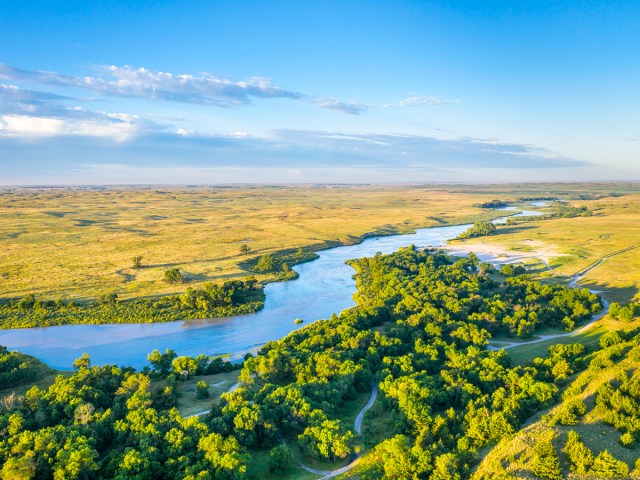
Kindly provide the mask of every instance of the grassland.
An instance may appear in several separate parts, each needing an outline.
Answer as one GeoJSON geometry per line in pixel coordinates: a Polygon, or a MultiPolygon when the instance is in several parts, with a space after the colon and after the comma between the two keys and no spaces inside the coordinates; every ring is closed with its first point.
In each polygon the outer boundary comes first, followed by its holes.
{"type": "Polygon", "coordinates": [[[495,216],[496,212],[473,208],[473,203],[490,197],[486,194],[450,192],[443,189],[371,187],[329,188],[297,187],[238,188],[114,189],[65,189],[4,191],[0,197],[0,278],[3,286],[0,298],[20,298],[32,293],[41,298],[85,300],[109,293],[117,293],[121,299],[144,297],[181,292],[188,286],[198,286],[204,282],[243,277],[250,273],[242,265],[260,255],[298,247],[322,248],[332,245],[354,243],[369,232],[388,233],[409,232],[415,228],[468,222],[475,219],[495,216]],[[171,285],[163,281],[164,270],[178,267],[186,275],[187,285],[171,285]],[[141,254],[143,268],[134,269],[132,259],[141,254]],[[246,243],[253,251],[248,255],[242,255],[239,248],[246,243]]]}
{"type": "MultiPolygon", "coordinates": [[[[542,279],[567,282],[575,274],[585,270],[602,258],[640,244],[640,195],[631,194],[619,197],[609,197],[596,200],[585,200],[570,202],[575,206],[586,205],[594,214],[589,217],[563,218],[541,221],[530,221],[523,225],[499,227],[495,236],[465,240],[465,248],[479,248],[485,251],[501,252],[506,257],[522,254],[522,249],[535,251],[529,255],[536,258],[536,251],[542,252],[541,256],[546,256],[549,268],[533,265],[534,269],[542,279]]],[[[624,303],[640,296],[640,249],[632,248],[607,259],[595,269],[584,276],[577,285],[599,291],[607,299],[624,303]]]]}
{"type": "MultiPolygon", "coordinates": [[[[352,243],[373,232],[382,234],[403,233],[419,228],[463,223],[496,217],[499,212],[477,208],[475,204],[498,198],[509,201],[522,196],[536,197],[549,195],[572,198],[583,195],[638,191],[636,185],[560,185],[412,186],[291,186],[171,188],[122,188],[6,189],[0,193],[0,298],[20,298],[32,293],[41,298],[84,300],[115,292],[121,299],[147,297],[184,291],[186,285],[171,285],[163,281],[164,270],[176,267],[185,273],[188,286],[198,286],[202,283],[246,276],[248,261],[263,254],[301,247],[319,249],[334,245],[352,243]],[[142,255],[142,269],[133,269],[132,258],[142,255]],[[241,244],[247,244],[252,250],[248,256],[240,253],[241,244]]],[[[534,227],[545,241],[567,241],[562,235],[577,233],[585,236],[585,222],[593,223],[595,239],[607,236],[606,240],[573,244],[571,250],[577,258],[561,266],[564,272],[586,265],[594,258],[629,242],[640,226],[636,216],[640,207],[639,197],[626,197],[589,202],[598,209],[599,216],[574,222],[557,221],[534,227]]],[[[630,254],[610,261],[612,268],[634,257],[630,254]]],[[[628,273],[610,279],[615,285],[622,284],[630,277],[628,273]]],[[[514,243],[518,237],[507,236],[502,241],[514,243]]]]}

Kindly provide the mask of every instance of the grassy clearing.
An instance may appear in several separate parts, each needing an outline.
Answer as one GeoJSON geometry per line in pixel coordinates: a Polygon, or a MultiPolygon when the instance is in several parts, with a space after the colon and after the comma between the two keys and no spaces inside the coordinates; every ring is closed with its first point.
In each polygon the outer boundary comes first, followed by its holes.
{"type": "Polygon", "coordinates": [[[396,432],[395,422],[396,420],[389,409],[385,409],[382,399],[382,395],[380,395],[372,407],[365,415],[363,423],[363,441],[366,449],[372,448],[379,443],[392,436],[392,432],[396,432]]]}
{"type": "MultiPolygon", "coordinates": [[[[593,324],[588,330],[576,334],[526,345],[509,348],[508,352],[515,365],[525,365],[531,363],[535,357],[545,357],[548,353],[548,349],[551,345],[579,343],[583,344],[588,348],[597,346],[600,338],[606,332],[617,330],[625,330],[640,327],[640,320],[636,320],[632,322],[623,322],[614,320],[606,316],[593,324]]],[[[494,341],[490,343],[494,346],[494,341]]]]}
{"type": "Polygon", "coordinates": [[[61,375],[67,377],[76,372],[70,371],[56,371],[47,366],[42,363],[42,367],[39,368],[38,377],[36,381],[13,387],[0,389],[0,399],[12,393],[16,393],[18,395],[24,395],[31,387],[36,386],[41,389],[46,389],[53,384],[58,376],[61,375]]]}
{"type": "Polygon", "coordinates": [[[251,450],[251,460],[247,466],[247,474],[251,480],[312,480],[320,478],[320,476],[308,472],[300,468],[294,463],[287,473],[281,476],[271,474],[268,469],[269,449],[263,449],[259,450],[251,450]]]}
{"type": "MultiPolygon", "coordinates": [[[[221,394],[225,392],[237,382],[240,370],[230,372],[226,372],[212,375],[204,375],[191,377],[186,382],[179,379],[176,383],[176,389],[179,395],[177,403],[177,408],[182,416],[187,416],[211,409],[212,403],[217,402],[221,394]],[[196,398],[196,384],[203,380],[209,387],[210,398],[200,399],[196,398]]],[[[157,390],[162,390],[166,385],[166,380],[153,380],[151,388],[157,390]]]]}

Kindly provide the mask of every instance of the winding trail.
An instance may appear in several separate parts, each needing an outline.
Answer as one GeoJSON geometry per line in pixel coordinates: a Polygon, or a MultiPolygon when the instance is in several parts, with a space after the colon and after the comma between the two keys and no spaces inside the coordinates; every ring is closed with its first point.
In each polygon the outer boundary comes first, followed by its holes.
{"type": "MultiPolygon", "coordinates": [[[[208,409],[210,410],[206,410],[189,415],[183,418],[199,417],[207,414],[212,410],[208,409]]],[[[238,381],[230,387],[227,391],[227,393],[230,393],[234,391],[240,387],[241,383],[241,382],[238,381]]]]}
{"type": "MultiPolygon", "coordinates": [[[[323,476],[318,480],[330,479],[347,472],[357,465],[363,452],[359,452],[352,456],[351,460],[347,465],[332,471],[328,471],[315,469],[303,464],[298,465],[307,472],[323,476]]],[[[378,388],[377,384],[371,384],[371,395],[366,405],[360,410],[355,419],[354,424],[354,430],[359,434],[361,433],[364,416],[368,410],[372,407],[376,400],[378,395],[378,388]]]]}
{"type": "MultiPolygon", "coordinates": [[[[602,311],[593,315],[590,321],[581,327],[571,332],[548,335],[540,335],[534,340],[523,342],[511,342],[499,347],[489,346],[489,349],[494,350],[507,349],[541,342],[558,338],[576,335],[585,331],[591,327],[596,322],[605,316],[608,312],[610,307],[610,303],[601,297],[603,305],[602,311]]],[[[593,264],[574,275],[568,286],[571,288],[576,288],[578,282],[590,272],[610,258],[638,247],[638,245],[634,245],[604,256],[597,260],[593,264]]],[[[590,289],[589,291],[596,294],[600,292],[590,289]]],[[[546,261],[542,261],[551,269],[546,261]]]]}
{"type": "MultiPolygon", "coordinates": [[[[323,476],[318,480],[321,480],[333,478],[350,470],[357,464],[362,454],[361,451],[352,456],[350,463],[347,465],[332,471],[318,470],[303,464],[298,465],[307,472],[323,476]]],[[[358,412],[354,422],[354,429],[356,433],[361,434],[362,430],[362,426],[366,412],[371,409],[377,399],[378,393],[379,392],[377,384],[371,384],[371,394],[369,399],[365,406],[358,412]]],[[[208,414],[211,410],[207,410],[183,417],[185,418],[189,418],[202,416],[208,414]]],[[[234,391],[240,387],[241,382],[237,382],[226,391],[230,393],[234,391]]],[[[284,439],[280,438],[281,442],[286,445],[284,439]]]]}

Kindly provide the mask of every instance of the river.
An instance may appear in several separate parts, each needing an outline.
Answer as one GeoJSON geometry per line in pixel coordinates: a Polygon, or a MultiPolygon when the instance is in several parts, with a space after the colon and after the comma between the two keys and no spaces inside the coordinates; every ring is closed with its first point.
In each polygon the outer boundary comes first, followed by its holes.
{"type": "MultiPolygon", "coordinates": [[[[146,355],[154,349],[174,349],[178,355],[219,354],[230,353],[235,360],[271,340],[276,340],[313,321],[327,318],[355,305],[352,297],[356,290],[353,269],[344,262],[350,259],[372,256],[378,252],[391,253],[402,247],[413,244],[419,247],[443,247],[448,240],[456,237],[472,225],[461,225],[420,229],[411,234],[367,238],[359,244],[328,249],[318,252],[319,259],[292,267],[299,273],[299,278],[291,281],[267,284],[265,288],[266,298],[264,308],[256,313],[226,318],[191,320],[161,323],[89,325],[71,325],[24,329],[0,330],[0,344],[35,356],[55,369],[70,369],[74,360],[86,352],[90,355],[93,364],[113,364],[133,366],[139,369],[146,365],[146,355]],[[302,318],[305,323],[294,325],[295,318],[302,318]]],[[[521,211],[520,216],[540,215],[540,211],[521,211]]],[[[497,219],[494,223],[503,223],[505,219],[497,219]]],[[[515,210],[513,206],[504,210],[515,210]]]]}

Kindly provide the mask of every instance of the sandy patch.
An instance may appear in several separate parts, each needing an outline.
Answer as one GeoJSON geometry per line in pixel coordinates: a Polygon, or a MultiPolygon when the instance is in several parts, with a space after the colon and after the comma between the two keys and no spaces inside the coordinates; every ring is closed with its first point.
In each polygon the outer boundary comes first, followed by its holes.
{"type": "Polygon", "coordinates": [[[456,256],[466,255],[471,252],[477,255],[480,260],[485,262],[505,264],[506,263],[520,263],[527,259],[538,259],[548,264],[551,259],[567,255],[559,251],[554,247],[546,245],[542,242],[534,240],[525,240],[520,243],[527,250],[512,250],[505,246],[493,243],[482,243],[478,244],[470,243],[459,243],[445,246],[444,250],[450,254],[456,256]]]}

